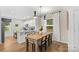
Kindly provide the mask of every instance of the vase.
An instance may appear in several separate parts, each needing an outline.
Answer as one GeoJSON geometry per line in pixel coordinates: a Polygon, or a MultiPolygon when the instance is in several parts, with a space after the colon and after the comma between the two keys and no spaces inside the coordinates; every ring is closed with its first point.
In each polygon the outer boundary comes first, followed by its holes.
{"type": "Polygon", "coordinates": [[[38,31],[40,32],[38,33],[42,35],[42,31],[38,31]]]}

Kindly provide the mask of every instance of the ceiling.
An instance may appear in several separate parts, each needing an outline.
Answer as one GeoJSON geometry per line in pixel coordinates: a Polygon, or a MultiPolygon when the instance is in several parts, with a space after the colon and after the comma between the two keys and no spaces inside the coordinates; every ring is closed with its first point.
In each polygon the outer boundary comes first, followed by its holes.
{"type": "Polygon", "coordinates": [[[10,18],[14,18],[24,20],[24,19],[28,19],[33,17],[33,12],[36,11],[37,11],[37,15],[41,15],[40,14],[42,15],[48,13],[56,11],[54,10],[59,10],[60,8],[61,7],[48,6],[42,6],[40,9],[40,6],[0,6],[0,11],[1,17],[3,17],[7,18],[5,17],[10,18]]]}

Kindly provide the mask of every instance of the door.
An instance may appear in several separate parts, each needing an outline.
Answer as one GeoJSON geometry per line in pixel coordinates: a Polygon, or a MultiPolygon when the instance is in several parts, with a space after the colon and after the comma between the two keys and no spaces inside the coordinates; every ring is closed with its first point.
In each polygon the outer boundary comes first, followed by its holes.
{"type": "Polygon", "coordinates": [[[60,30],[59,17],[59,12],[55,13],[53,15],[53,37],[55,41],[60,41],[60,30]]]}

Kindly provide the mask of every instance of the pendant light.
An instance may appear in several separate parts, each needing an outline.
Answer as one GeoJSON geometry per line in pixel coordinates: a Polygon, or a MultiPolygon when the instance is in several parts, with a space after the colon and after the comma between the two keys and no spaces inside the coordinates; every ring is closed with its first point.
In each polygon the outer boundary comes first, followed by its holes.
{"type": "Polygon", "coordinates": [[[40,17],[41,15],[41,10],[42,6],[40,6],[40,17]]]}
{"type": "Polygon", "coordinates": [[[44,20],[46,20],[46,15],[44,15],[44,20]]]}
{"type": "Polygon", "coordinates": [[[34,18],[37,18],[36,13],[36,11],[34,11],[34,18]]]}

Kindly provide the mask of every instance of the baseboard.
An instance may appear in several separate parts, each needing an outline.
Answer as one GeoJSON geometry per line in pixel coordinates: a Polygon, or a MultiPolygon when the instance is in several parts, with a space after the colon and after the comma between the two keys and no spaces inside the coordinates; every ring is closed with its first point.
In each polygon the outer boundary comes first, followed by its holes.
{"type": "Polygon", "coordinates": [[[63,43],[68,44],[68,42],[61,41],[53,40],[54,41],[55,41],[63,43]]]}
{"type": "Polygon", "coordinates": [[[59,42],[68,44],[68,42],[60,41],[59,42]]]}

